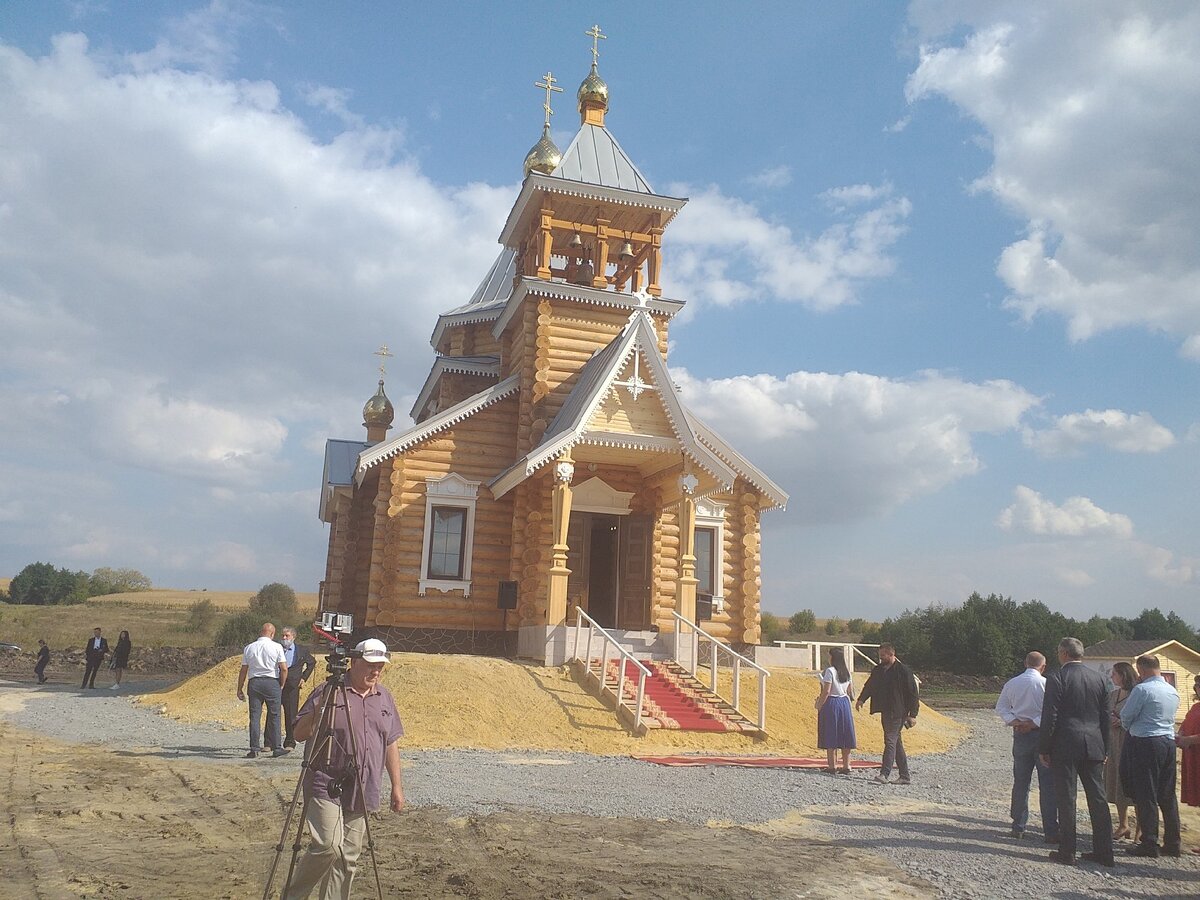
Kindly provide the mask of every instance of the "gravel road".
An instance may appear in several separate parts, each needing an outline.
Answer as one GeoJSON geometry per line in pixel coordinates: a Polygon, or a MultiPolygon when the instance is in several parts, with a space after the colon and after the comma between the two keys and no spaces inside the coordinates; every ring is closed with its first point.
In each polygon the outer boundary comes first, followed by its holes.
{"type": "MultiPolygon", "coordinates": [[[[1024,842],[1009,838],[1007,812],[1011,767],[1008,733],[989,711],[964,711],[954,715],[972,727],[972,737],[947,754],[912,758],[913,784],[905,787],[871,783],[872,770],[838,778],[807,771],[662,767],[629,759],[554,752],[424,751],[404,753],[406,793],[411,804],[475,815],[518,809],[599,817],[642,818],[699,824],[724,823],[798,833],[879,854],[953,897],[1200,897],[1200,856],[1144,862],[1125,857],[1119,847],[1116,874],[1085,863],[1072,870],[1048,863],[1040,835],[1032,831],[1024,842]]],[[[15,726],[63,741],[101,743],[117,754],[180,758],[246,767],[276,775],[299,768],[299,758],[244,760],[246,732],[185,725],[133,705],[121,692],[0,682],[0,713],[15,726]]],[[[1081,851],[1089,846],[1086,810],[1081,801],[1081,851]]],[[[1195,846],[1195,838],[1185,833],[1185,845],[1195,846]]],[[[149,681],[127,690],[156,687],[149,681]]]]}

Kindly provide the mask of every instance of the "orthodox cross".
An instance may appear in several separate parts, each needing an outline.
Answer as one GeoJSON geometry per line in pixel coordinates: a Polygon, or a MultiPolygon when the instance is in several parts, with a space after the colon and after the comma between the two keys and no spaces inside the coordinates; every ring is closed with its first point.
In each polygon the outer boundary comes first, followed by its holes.
{"type": "Polygon", "coordinates": [[[386,359],[394,356],[394,354],[390,352],[386,345],[381,345],[379,349],[372,354],[378,356],[382,359],[379,366],[380,378],[382,382],[385,375],[385,369],[386,359]]]}
{"type": "Polygon", "coordinates": [[[545,113],[545,127],[549,128],[550,122],[550,118],[553,114],[551,103],[552,92],[557,92],[561,93],[563,89],[555,86],[556,80],[549,71],[543,75],[543,81],[535,82],[535,87],[544,88],[546,92],[546,98],[543,106],[545,113]]]}
{"type": "Polygon", "coordinates": [[[619,386],[627,388],[630,392],[633,400],[637,400],[643,391],[657,390],[652,383],[643,380],[640,375],[640,354],[635,352],[633,358],[633,371],[628,381],[620,381],[614,382],[614,386],[619,386]]]}
{"type": "Polygon", "coordinates": [[[593,38],[593,46],[591,51],[593,56],[593,67],[597,67],[599,54],[598,49],[598,40],[607,38],[607,36],[602,34],[598,24],[594,24],[585,34],[593,38]]]}

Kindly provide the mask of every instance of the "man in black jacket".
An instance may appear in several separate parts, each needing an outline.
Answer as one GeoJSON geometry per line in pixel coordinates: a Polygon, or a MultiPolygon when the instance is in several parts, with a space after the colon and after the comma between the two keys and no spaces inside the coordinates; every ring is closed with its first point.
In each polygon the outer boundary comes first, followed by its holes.
{"type": "Polygon", "coordinates": [[[1110,726],[1109,685],[1104,676],[1082,664],[1084,652],[1082,643],[1076,638],[1063,638],[1057,648],[1061,669],[1047,676],[1041,721],[1039,747],[1042,763],[1052,767],[1058,815],[1060,840],[1058,850],[1049,854],[1051,861],[1074,866],[1076,859],[1076,779],[1083,785],[1092,827],[1092,851],[1080,854],[1080,858],[1109,867],[1114,866],[1111,815],[1105,793],[1104,764],[1109,748],[1110,726]]]}
{"type": "Polygon", "coordinates": [[[299,696],[304,684],[316,666],[316,662],[312,654],[305,648],[296,643],[296,634],[294,628],[286,627],[282,633],[282,644],[288,668],[287,680],[283,687],[281,696],[285,736],[283,746],[285,750],[295,749],[296,745],[293,729],[299,706],[299,696]]]}
{"type": "Polygon", "coordinates": [[[109,650],[107,641],[102,635],[102,628],[96,627],[92,638],[89,638],[85,649],[86,668],[81,688],[95,688],[95,677],[109,650]]]}
{"type": "Polygon", "coordinates": [[[39,649],[34,670],[38,680],[38,684],[42,684],[46,683],[47,679],[45,675],[45,670],[50,660],[50,650],[44,639],[39,639],[39,649]]]}
{"type": "Polygon", "coordinates": [[[873,779],[880,784],[888,782],[894,764],[898,771],[897,784],[906,785],[911,783],[909,767],[902,739],[902,729],[913,726],[919,711],[919,701],[916,681],[910,669],[897,659],[893,645],[885,643],[879,647],[880,662],[872,671],[862,689],[855,707],[860,710],[867,699],[871,701],[870,713],[881,715],[885,746],[880,773],[873,779]]]}

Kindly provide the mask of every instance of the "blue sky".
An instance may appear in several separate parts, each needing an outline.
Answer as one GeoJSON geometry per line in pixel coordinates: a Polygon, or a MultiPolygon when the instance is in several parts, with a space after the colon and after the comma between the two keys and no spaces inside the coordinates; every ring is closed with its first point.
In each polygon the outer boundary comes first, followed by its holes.
{"type": "Polygon", "coordinates": [[[579,123],[570,97],[590,64],[588,26],[602,26],[600,71],[611,88],[609,127],[658,191],[691,198],[666,235],[666,292],[689,303],[673,327],[669,362],[688,403],[780,481],[793,500],[764,522],[764,609],[879,618],[919,605],[960,602],[973,590],[1039,600],[1076,617],[1171,607],[1200,624],[1200,466],[1200,187],[1200,13],[1192,3],[929,3],[573,4],[547,15],[545,4],[39,3],[6,8],[0,33],[0,573],[40,559],[75,568],[136,566],[164,587],[252,588],[277,579],[313,591],[325,568],[324,530],[316,515],[324,438],[358,438],[380,342],[393,347],[387,390],[404,412],[433,360],[427,341],[438,311],[463,303],[486,270],[542,118],[536,79],[550,69],[560,81],[553,135],[564,148],[579,123]]]}

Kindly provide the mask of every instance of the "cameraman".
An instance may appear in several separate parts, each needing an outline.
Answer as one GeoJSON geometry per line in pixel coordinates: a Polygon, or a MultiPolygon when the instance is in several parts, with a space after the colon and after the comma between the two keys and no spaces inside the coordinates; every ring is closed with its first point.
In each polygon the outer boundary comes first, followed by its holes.
{"type": "MultiPolygon", "coordinates": [[[[348,898],[366,833],[365,815],[380,807],[382,770],[386,768],[391,784],[390,809],[399,813],[404,803],[399,752],[395,741],[404,733],[392,695],[380,683],[383,670],[390,657],[384,642],[369,638],[359,643],[349,664],[344,691],[335,704],[331,743],[316,745],[310,754],[304,788],[309,805],[306,820],[311,840],[296,869],[286,900],[306,898],[316,885],[322,884],[321,899],[348,898]],[[352,751],[348,721],[352,721],[357,756],[352,751]]],[[[295,722],[294,736],[305,743],[315,735],[324,695],[331,685],[327,682],[310,693],[295,722]]]]}

